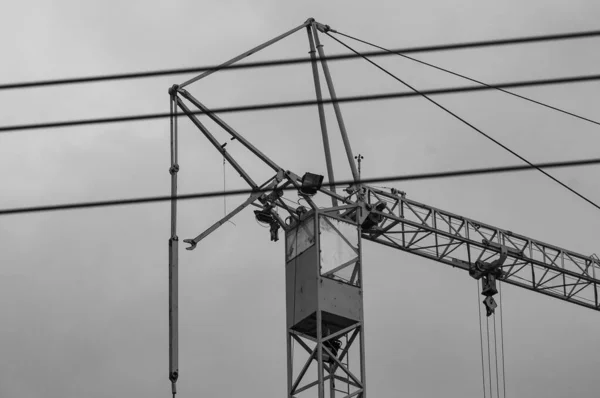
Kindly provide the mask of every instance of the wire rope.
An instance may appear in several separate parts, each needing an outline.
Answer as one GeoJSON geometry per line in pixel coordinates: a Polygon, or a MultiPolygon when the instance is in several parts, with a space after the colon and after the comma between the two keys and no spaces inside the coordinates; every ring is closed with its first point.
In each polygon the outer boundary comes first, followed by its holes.
{"type": "Polygon", "coordinates": [[[496,315],[494,311],[493,318],[494,338],[495,361],[496,382],[496,385],[497,397],[500,398],[499,387],[498,363],[497,344],[497,336],[496,319],[496,315]]]}
{"type": "Polygon", "coordinates": [[[406,55],[400,52],[396,52],[377,45],[340,32],[331,30],[332,32],[349,38],[354,40],[380,49],[384,51],[387,51],[391,54],[395,54],[402,57],[453,75],[476,83],[491,89],[494,89],[499,91],[516,97],[542,106],[580,119],[600,126],[600,122],[582,116],[562,109],[530,98],[489,84],[464,75],[435,65],[406,55]]]}
{"type": "Polygon", "coordinates": [[[492,392],[492,386],[491,365],[491,358],[490,347],[489,326],[489,319],[490,318],[486,317],[486,325],[487,341],[488,361],[489,384],[489,386],[490,397],[493,397],[492,392]]]}
{"type": "MultiPolygon", "coordinates": [[[[600,211],[600,205],[596,204],[596,203],[540,168],[535,166],[528,160],[481,130],[458,115],[434,100],[425,94],[421,94],[421,96],[449,114],[486,138],[529,165],[535,168],[544,175],[579,197],[593,206],[600,211]]],[[[362,58],[407,87],[417,93],[421,92],[404,81],[378,64],[363,55],[362,58]]],[[[361,54],[340,40],[328,34],[327,35],[356,54],[361,54]]]]}
{"type": "Polygon", "coordinates": [[[485,378],[484,354],[483,341],[482,321],[481,318],[481,305],[479,301],[479,297],[480,283],[478,279],[477,282],[476,289],[477,307],[479,319],[480,342],[481,348],[481,360],[482,378],[483,386],[484,398],[486,397],[485,378]]]}
{"type": "Polygon", "coordinates": [[[500,312],[500,319],[501,339],[501,343],[502,365],[502,372],[503,392],[503,396],[506,397],[506,389],[505,366],[504,344],[503,321],[503,314],[502,307],[503,309],[502,300],[502,281],[499,284],[499,290],[500,312]]]}

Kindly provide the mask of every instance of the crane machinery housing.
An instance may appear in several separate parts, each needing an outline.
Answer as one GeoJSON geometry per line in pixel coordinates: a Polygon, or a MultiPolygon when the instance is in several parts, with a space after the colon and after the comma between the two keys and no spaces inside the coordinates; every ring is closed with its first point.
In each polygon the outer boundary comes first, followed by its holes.
{"type": "Polygon", "coordinates": [[[278,241],[280,229],[284,233],[285,260],[287,351],[287,397],[305,396],[304,392],[319,397],[366,397],[362,264],[362,242],[366,240],[411,253],[467,271],[471,277],[482,281],[483,302],[488,316],[493,314],[497,305],[494,299],[500,282],[509,284],[599,311],[600,260],[596,257],[580,254],[424,204],[407,198],[404,192],[394,189],[381,189],[362,183],[352,150],[319,34],[333,30],[311,18],[299,26],[179,85],[173,85],[169,90],[171,105],[171,216],[171,233],[169,241],[169,283],[170,363],[169,378],[175,396],[178,376],[178,239],[177,230],[178,122],[178,108],[182,111],[251,188],[252,192],[244,202],[195,238],[184,240],[192,251],[199,242],[248,206],[254,206],[257,221],[269,226],[271,241],[278,241]],[[323,186],[323,176],[310,173],[301,176],[278,165],[184,88],[263,49],[302,29],[307,31],[312,69],[327,170],[328,182],[323,186]],[[341,192],[336,191],[318,67],[320,62],[354,182],[341,192]],[[259,185],[217,140],[195,114],[207,116],[272,170],[273,176],[259,185]],[[306,201],[307,206],[290,207],[284,200],[284,194],[290,190],[306,201]],[[331,206],[323,208],[314,203],[317,193],[330,198],[331,206]],[[316,367],[316,374],[308,371],[316,367]]]}

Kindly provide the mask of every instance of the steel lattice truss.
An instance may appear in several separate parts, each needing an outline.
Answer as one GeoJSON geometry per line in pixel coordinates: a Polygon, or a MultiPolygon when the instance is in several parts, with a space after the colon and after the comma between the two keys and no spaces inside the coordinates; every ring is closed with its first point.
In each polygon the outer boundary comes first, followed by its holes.
{"type": "Polygon", "coordinates": [[[503,272],[501,281],[600,311],[598,292],[600,272],[600,262],[596,256],[586,256],[524,236],[408,199],[398,191],[388,192],[373,188],[366,188],[369,203],[386,202],[387,208],[383,211],[374,211],[383,218],[383,222],[376,228],[363,234],[363,238],[466,270],[472,269],[477,261],[489,262],[499,258],[502,245],[507,249],[508,257],[501,267],[503,272]]]}
{"type": "MultiPolygon", "coordinates": [[[[360,363],[350,363],[350,349],[356,341],[360,340],[359,336],[362,328],[359,323],[346,329],[328,337],[325,341],[340,337],[344,338],[344,347],[338,355],[334,355],[327,347],[323,347],[324,353],[334,359],[335,363],[324,364],[323,366],[326,373],[323,377],[323,382],[329,382],[332,391],[343,394],[341,398],[348,398],[356,396],[364,392],[364,385],[360,367],[360,363]]],[[[318,347],[314,339],[297,332],[292,332],[290,336],[298,346],[302,348],[302,352],[294,355],[305,354],[300,358],[303,365],[298,373],[293,375],[291,379],[290,395],[295,396],[311,389],[318,385],[319,379],[308,382],[304,380],[311,367],[317,359],[318,347]]]]}

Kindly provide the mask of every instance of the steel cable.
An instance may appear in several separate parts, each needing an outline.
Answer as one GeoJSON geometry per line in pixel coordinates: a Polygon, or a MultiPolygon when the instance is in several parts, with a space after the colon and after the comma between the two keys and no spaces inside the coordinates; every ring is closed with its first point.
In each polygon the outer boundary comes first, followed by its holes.
{"type": "Polygon", "coordinates": [[[493,317],[494,337],[495,362],[496,380],[496,382],[497,398],[500,398],[499,389],[498,363],[497,344],[497,334],[496,319],[496,315],[494,311],[493,317]]]}
{"type": "Polygon", "coordinates": [[[597,125],[600,125],[600,122],[576,114],[548,104],[512,92],[499,87],[494,86],[453,71],[435,65],[406,55],[400,52],[396,52],[377,45],[337,31],[332,30],[331,32],[347,37],[354,40],[377,48],[413,61],[436,69],[453,75],[476,83],[481,85],[516,97],[551,109],[597,125]]]}
{"type": "Polygon", "coordinates": [[[486,397],[485,378],[484,356],[483,339],[482,325],[481,316],[481,305],[479,301],[479,297],[480,283],[477,279],[476,293],[477,301],[476,299],[479,319],[480,342],[481,348],[481,358],[482,378],[483,386],[484,398],[486,397]]]}
{"type": "Polygon", "coordinates": [[[490,348],[489,327],[489,319],[490,318],[486,317],[486,323],[487,341],[488,361],[489,384],[490,397],[492,398],[493,397],[492,393],[492,389],[491,368],[491,357],[490,348]]]}
{"type": "MultiPolygon", "coordinates": [[[[535,166],[528,160],[495,139],[478,128],[439,103],[432,99],[427,95],[422,93],[418,90],[407,83],[373,61],[366,57],[361,55],[362,58],[407,87],[413,91],[419,94],[424,98],[449,114],[497,145],[529,165],[535,168],[544,175],[579,197],[593,206],[600,211],[600,206],[593,201],[578,192],[553,176],[549,174],[540,168],[535,166]]],[[[356,54],[361,54],[343,42],[327,33],[328,36],[356,54]]]]}
{"type": "Polygon", "coordinates": [[[503,316],[502,307],[503,309],[502,300],[502,284],[500,281],[499,286],[499,290],[500,312],[500,320],[501,338],[501,342],[502,364],[502,374],[503,390],[503,394],[504,398],[506,397],[506,391],[505,370],[505,366],[504,345],[503,322],[503,316]]]}

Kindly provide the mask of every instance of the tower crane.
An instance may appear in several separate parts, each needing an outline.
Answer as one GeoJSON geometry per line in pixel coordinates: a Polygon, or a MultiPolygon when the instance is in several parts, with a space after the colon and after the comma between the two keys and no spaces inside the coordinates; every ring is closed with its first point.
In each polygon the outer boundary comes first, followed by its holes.
{"type": "Polygon", "coordinates": [[[369,241],[437,261],[468,272],[469,276],[482,282],[483,303],[489,317],[495,310],[499,283],[506,283],[594,310],[599,311],[600,260],[594,255],[584,255],[409,199],[405,193],[396,189],[381,189],[361,182],[358,170],[352,150],[319,34],[331,29],[311,18],[301,25],[179,85],[173,85],[169,90],[171,108],[171,187],[172,191],[171,214],[172,219],[169,243],[169,283],[170,379],[175,397],[178,374],[178,253],[179,239],[177,232],[178,120],[181,110],[250,187],[252,192],[245,201],[195,238],[183,240],[193,251],[201,241],[245,208],[252,206],[258,222],[268,225],[271,241],[278,241],[280,232],[284,235],[285,258],[287,349],[287,398],[312,389],[318,397],[366,397],[365,346],[363,308],[362,243],[369,241]],[[297,174],[280,166],[186,90],[187,86],[243,59],[302,29],[307,32],[328,180],[323,184],[324,176],[311,173],[297,174]],[[318,68],[320,62],[353,179],[340,193],[336,188],[318,68]],[[198,112],[209,118],[272,170],[272,177],[258,184],[214,136],[198,117],[198,112]],[[290,206],[284,199],[289,191],[303,199],[307,205],[290,206]],[[301,364],[294,356],[294,346],[305,355],[301,364]],[[316,198],[327,198],[331,205],[319,207],[316,198]],[[316,377],[309,376],[308,368],[317,365],[316,377]]]}

